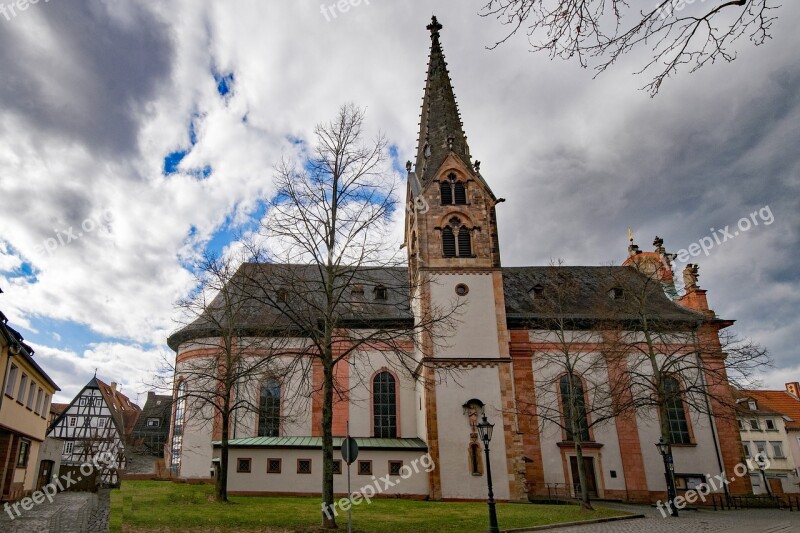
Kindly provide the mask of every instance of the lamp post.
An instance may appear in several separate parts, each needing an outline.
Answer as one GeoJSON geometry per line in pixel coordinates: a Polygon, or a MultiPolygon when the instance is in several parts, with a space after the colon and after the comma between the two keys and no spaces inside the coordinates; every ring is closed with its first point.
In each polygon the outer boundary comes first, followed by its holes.
{"type": "Polygon", "coordinates": [[[484,412],[481,422],[477,424],[479,435],[484,444],[485,450],[486,466],[488,489],[489,525],[489,533],[499,533],[495,502],[493,495],[489,444],[491,440],[494,424],[490,424],[487,419],[486,415],[484,412]]]}
{"type": "Polygon", "coordinates": [[[678,510],[675,505],[676,491],[674,480],[674,467],[673,458],[671,450],[671,445],[661,437],[656,445],[664,461],[665,472],[665,476],[667,484],[667,494],[671,517],[678,517],[678,510]]]}

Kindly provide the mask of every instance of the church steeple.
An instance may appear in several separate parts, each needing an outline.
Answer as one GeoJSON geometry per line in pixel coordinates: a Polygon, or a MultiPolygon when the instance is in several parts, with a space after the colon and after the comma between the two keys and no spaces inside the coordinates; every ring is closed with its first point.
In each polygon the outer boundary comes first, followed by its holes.
{"type": "Polygon", "coordinates": [[[466,167],[472,170],[471,159],[467,142],[440,40],[440,31],[443,27],[434,16],[427,28],[430,32],[432,42],[421,115],[415,174],[423,187],[429,183],[449,154],[457,155],[466,167]]]}

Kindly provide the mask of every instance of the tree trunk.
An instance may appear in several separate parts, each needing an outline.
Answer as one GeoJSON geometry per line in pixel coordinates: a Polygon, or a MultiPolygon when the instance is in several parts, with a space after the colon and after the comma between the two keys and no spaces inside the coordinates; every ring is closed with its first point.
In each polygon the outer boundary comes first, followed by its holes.
{"type": "Polygon", "coordinates": [[[333,441],[332,430],[333,408],[333,358],[331,345],[328,343],[323,359],[324,380],[323,384],[322,435],[323,474],[322,493],[323,501],[322,528],[333,529],[337,528],[334,511],[333,471],[332,467],[333,459],[333,441]]]}
{"type": "Polygon", "coordinates": [[[221,449],[219,475],[216,481],[215,487],[216,491],[216,500],[219,502],[227,502],[227,485],[228,463],[229,452],[228,445],[228,438],[229,414],[224,411],[221,418],[222,429],[221,427],[221,449]]]}
{"type": "MultiPolygon", "coordinates": [[[[576,439],[574,444],[575,448],[580,488],[580,497],[582,510],[590,511],[593,510],[590,499],[588,490],[585,464],[583,458],[582,447],[580,442],[580,438],[576,439]]],[[[578,424],[573,424],[574,428],[578,424]]],[[[577,433],[572,434],[577,436],[577,433]]]]}

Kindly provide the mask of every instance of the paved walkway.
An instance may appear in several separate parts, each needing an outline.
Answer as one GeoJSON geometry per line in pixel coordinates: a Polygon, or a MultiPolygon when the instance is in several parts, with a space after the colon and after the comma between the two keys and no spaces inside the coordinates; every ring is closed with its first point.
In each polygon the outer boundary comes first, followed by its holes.
{"type": "Polygon", "coordinates": [[[98,494],[71,492],[60,493],[55,496],[52,503],[45,500],[42,504],[35,505],[27,512],[17,505],[18,514],[10,507],[3,506],[0,515],[0,532],[9,533],[107,533],[110,503],[109,490],[101,490],[98,494]]]}
{"type": "Polygon", "coordinates": [[[598,524],[556,529],[560,533],[673,533],[677,532],[692,533],[698,532],[731,533],[800,533],[800,512],[793,512],[768,509],[753,509],[722,511],[705,510],[689,511],[681,511],[678,518],[668,517],[664,518],[658,510],[649,506],[644,506],[599,502],[598,505],[627,511],[639,514],[644,514],[647,518],[626,520],[598,524]]]}

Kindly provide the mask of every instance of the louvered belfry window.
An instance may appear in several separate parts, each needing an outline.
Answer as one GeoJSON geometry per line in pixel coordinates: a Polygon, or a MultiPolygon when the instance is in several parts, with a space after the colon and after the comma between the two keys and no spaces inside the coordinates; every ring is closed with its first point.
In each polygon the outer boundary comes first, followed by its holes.
{"type": "Polygon", "coordinates": [[[454,201],[455,205],[466,205],[467,201],[466,200],[466,191],[464,183],[460,182],[454,182],[454,201]]]}
{"type": "Polygon", "coordinates": [[[472,257],[471,242],[471,238],[470,233],[467,227],[462,225],[459,230],[458,237],[458,257],[472,257]]]}
{"type": "Polygon", "coordinates": [[[444,205],[453,205],[453,193],[451,183],[447,181],[440,182],[441,204],[444,205]]]}
{"type": "Polygon", "coordinates": [[[451,227],[447,225],[442,231],[443,256],[447,258],[450,257],[456,257],[456,241],[455,236],[451,227]]]}

